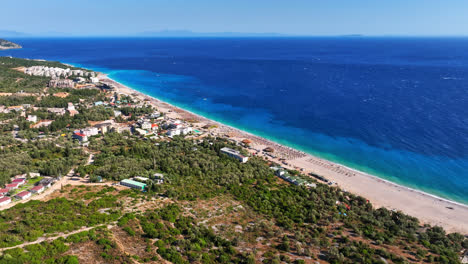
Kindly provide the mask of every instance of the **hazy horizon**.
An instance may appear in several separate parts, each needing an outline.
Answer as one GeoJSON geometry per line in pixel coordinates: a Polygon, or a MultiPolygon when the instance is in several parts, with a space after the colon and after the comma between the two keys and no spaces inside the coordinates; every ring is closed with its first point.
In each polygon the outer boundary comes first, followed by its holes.
{"type": "Polygon", "coordinates": [[[0,33],[8,31],[13,35],[17,32],[37,36],[131,36],[144,34],[144,32],[179,31],[199,32],[199,34],[221,34],[232,33],[249,35],[254,34],[276,34],[296,36],[336,36],[357,34],[368,36],[468,36],[468,30],[464,25],[468,25],[468,17],[465,13],[468,8],[468,2],[461,0],[452,0],[449,4],[434,0],[419,0],[411,1],[397,0],[389,2],[362,0],[351,1],[335,0],[325,2],[312,0],[274,1],[259,0],[254,2],[245,0],[220,2],[212,0],[205,0],[190,2],[178,0],[169,1],[161,0],[141,0],[136,4],[130,0],[98,1],[84,0],[68,2],[56,0],[35,1],[26,0],[20,5],[16,2],[8,1],[2,4],[2,16],[0,16],[0,33]]]}

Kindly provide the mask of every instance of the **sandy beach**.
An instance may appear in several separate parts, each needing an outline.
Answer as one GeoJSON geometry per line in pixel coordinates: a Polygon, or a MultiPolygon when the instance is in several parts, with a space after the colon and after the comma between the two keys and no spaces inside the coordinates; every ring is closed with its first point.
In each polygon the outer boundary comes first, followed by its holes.
{"type": "Polygon", "coordinates": [[[287,168],[300,170],[304,173],[314,173],[324,177],[331,181],[336,182],[335,186],[352,193],[363,196],[371,202],[376,208],[383,207],[393,210],[397,210],[418,218],[422,224],[438,225],[445,228],[446,232],[459,232],[468,236],[468,206],[451,201],[393,183],[379,178],[308,154],[237,129],[206,118],[174,106],[132,89],[113,80],[104,75],[99,75],[100,80],[104,83],[111,84],[116,88],[116,92],[134,96],[151,104],[160,111],[173,118],[198,121],[193,125],[200,129],[207,125],[214,125],[218,127],[208,130],[212,135],[228,137],[239,142],[245,139],[251,141],[250,152],[281,164],[287,168]],[[262,150],[269,146],[274,149],[273,157],[262,154],[262,150]]]}

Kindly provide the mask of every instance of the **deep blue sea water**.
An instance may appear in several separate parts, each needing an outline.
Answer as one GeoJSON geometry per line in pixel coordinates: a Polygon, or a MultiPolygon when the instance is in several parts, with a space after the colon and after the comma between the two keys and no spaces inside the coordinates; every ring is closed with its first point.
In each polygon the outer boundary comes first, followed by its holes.
{"type": "Polygon", "coordinates": [[[310,153],[410,187],[468,204],[468,38],[244,38],[210,39],[74,38],[70,39],[12,39],[25,47],[20,50],[1,51],[0,55],[63,61],[108,73],[110,77],[140,91],[202,115],[310,153]]]}

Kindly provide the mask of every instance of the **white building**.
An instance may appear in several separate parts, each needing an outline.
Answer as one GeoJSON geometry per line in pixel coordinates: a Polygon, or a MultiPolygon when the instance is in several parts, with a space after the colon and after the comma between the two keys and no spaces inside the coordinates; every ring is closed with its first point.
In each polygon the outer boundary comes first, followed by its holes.
{"type": "Polygon", "coordinates": [[[146,135],[147,133],[147,131],[139,128],[135,128],[135,132],[140,135],[146,135]]]}
{"type": "Polygon", "coordinates": [[[91,77],[90,80],[92,83],[99,83],[99,79],[96,77],[91,77]]]}
{"type": "Polygon", "coordinates": [[[27,121],[35,123],[37,122],[37,116],[35,115],[28,115],[27,120],[27,121]]]}
{"type": "Polygon", "coordinates": [[[141,124],[141,128],[145,130],[150,130],[151,128],[151,123],[149,122],[144,122],[141,124]]]}
{"type": "Polygon", "coordinates": [[[92,136],[98,135],[99,133],[99,132],[98,128],[94,127],[89,127],[84,129],[83,130],[82,128],[81,133],[89,137],[92,136]]]}
{"type": "Polygon", "coordinates": [[[76,110],[74,105],[72,104],[74,103],[69,102],[68,105],[67,109],[68,111],[72,111],[76,110]]]}
{"type": "Polygon", "coordinates": [[[11,198],[9,197],[3,197],[1,198],[0,199],[0,206],[1,206],[11,203],[11,198]]]}
{"type": "Polygon", "coordinates": [[[238,151],[230,148],[225,147],[221,149],[221,152],[229,156],[237,159],[243,163],[247,162],[248,161],[248,157],[244,156],[238,151]]]}

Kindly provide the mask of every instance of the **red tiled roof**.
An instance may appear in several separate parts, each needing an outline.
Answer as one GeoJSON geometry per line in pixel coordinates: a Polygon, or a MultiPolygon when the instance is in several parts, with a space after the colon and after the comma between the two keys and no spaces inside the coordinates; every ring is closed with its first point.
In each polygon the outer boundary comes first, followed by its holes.
{"type": "Polygon", "coordinates": [[[11,199],[10,197],[4,197],[0,198],[0,203],[4,202],[8,200],[12,200],[11,199]]]}
{"type": "Polygon", "coordinates": [[[10,190],[6,188],[2,188],[1,190],[0,188],[0,193],[8,193],[9,191],[10,190]]]}
{"type": "Polygon", "coordinates": [[[11,182],[13,183],[17,183],[25,181],[25,179],[23,178],[17,178],[19,179],[15,179],[11,182]]]}
{"type": "Polygon", "coordinates": [[[74,134],[81,137],[84,137],[85,135],[81,133],[77,132],[74,133],[74,134]]]}
{"type": "Polygon", "coordinates": [[[10,184],[6,184],[6,188],[14,187],[18,187],[20,185],[17,183],[12,183],[10,184]]]}
{"type": "Polygon", "coordinates": [[[29,191],[23,191],[17,194],[16,195],[16,196],[21,197],[23,197],[31,193],[27,192],[29,191]]]}
{"type": "Polygon", "coordinates": [[[43,187],[42,185],[39,185],[34,187],[30,190],[38,191],[44,188],[43,187]]]}
{"type": "Polygon", "coordinates": [[[158,127],[158,124],[152,124],[151,127],[158,127]]]}

